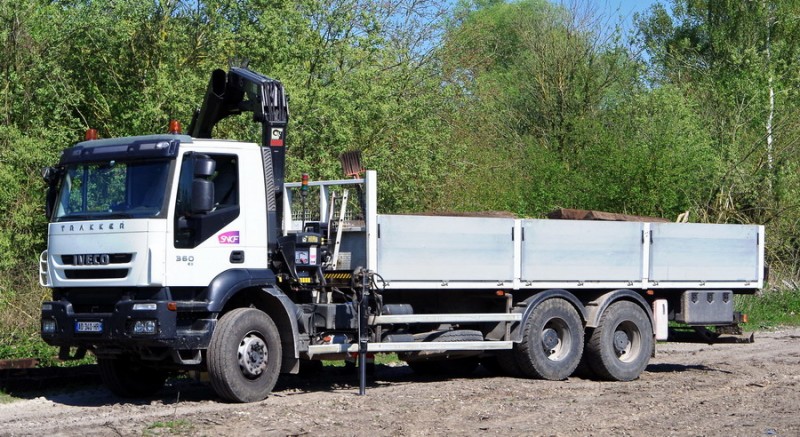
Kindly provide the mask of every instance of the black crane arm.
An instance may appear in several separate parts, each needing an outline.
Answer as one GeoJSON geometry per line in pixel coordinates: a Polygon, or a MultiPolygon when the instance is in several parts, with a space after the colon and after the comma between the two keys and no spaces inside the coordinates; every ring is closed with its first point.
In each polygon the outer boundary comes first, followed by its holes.
{"type": "Polygon", "coordinates": [[[219,68],[212,72],[203,104],[195,113],[188,133],[195,138],[212,138],[212,132],[217,123],[228,116],[249,112],[253,113],[253,121],[262,124],[261,146],[271,148],[274,183],[276,191],[282,190],[285,172],[285,147],[286,129],[289,117],[288,100],[281,82],[244,68],[231,68],[229,74],[219,68]]]}
{"type": "Polygon", "coordinates": [[[288,98],[280,82],[245,68],[231,68],[230,73],[220,69],[213,70],[202,106],[194,114],[188,133],[195,138],[212,138],[212,132],[218,122],[229,116],[249,112],[253,113],[253,121],[261,124],[262,128],[261,146],[264,159],[264,169],[267,186],[267,207],[269,248],[274,252],[277,248],[277,241],[281,225],[283,188],[285,173],[285,139],[289,115],[288,106],[288,98]]]}

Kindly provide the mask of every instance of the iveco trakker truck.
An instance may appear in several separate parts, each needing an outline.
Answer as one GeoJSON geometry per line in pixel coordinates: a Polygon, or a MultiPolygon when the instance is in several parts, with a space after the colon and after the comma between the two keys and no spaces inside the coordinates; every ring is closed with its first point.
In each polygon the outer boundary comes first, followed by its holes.
{"type": "Polygon", "coordinates": [[[118,396],[149,396],[161,388],[169,374],[189,370],[207,372],[214,391],[225,400],[250,403],[267,397],[280,374],[297,372],[302,361],[359,356],[362,394],[366,354],[394,352],[417,372],[456,375],[468,374],[481,364],[516,376],[560,380],[571,376],[582,361],[598,379],[626,381],[639,377],[654,352],[655,340],[668,338],[668,324],[724,329],[740,322],[734,310],[734,295],[754,293],[764,282],[764,230],[762,226],[395,215],[378,213],[376,172],[355,170],[354,177],[337,181],[284,183],[288,106],[282,83],[243,68],[214,71],[203,103],[185,135],[174,125],[167,134],[83,141],[63,151],[58,164],[43,171],[47,183],[48,245],[40,260],[40,283],[52,289],[52,299],[42,304],[41,329],[45,342],[60,347],[63,358],[95,353],[104,383],[118,396]],[[262,144],[213,139],[213,128],[221,119],[245,112],[262,126],[262,144]]]}

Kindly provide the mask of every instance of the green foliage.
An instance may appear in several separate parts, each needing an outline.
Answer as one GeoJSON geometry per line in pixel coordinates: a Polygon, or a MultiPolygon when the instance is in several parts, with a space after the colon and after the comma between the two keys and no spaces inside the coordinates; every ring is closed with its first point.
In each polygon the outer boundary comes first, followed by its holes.
{"type": "Polygon", "coordinates": [[[143,431],[143,436],[170,435],[193,435],[196,431],[195,426],[191,421],[184,419],[175,419],[168,421],[158,421],[151,424],[143,431]]]}
{"type": "Polygon", "coordinates": [[[62,361],[58,359],[59,348],[47,345],[41,338],[38,331],[31,329],[13,332],[9,332],[5,329],[2,329],[3,334],[0,338],[0,360],[12,359],[35,358],[39,360],[38,367],[69,367],[94,363],[95,359],[93,355],[88,354],[80,360],[68,361],[62,361]]]}
{"type": "Polygon", "coordinates": [[[8,403],[15,402],[17,399],[10,395],[0,390],[0,404],[6,404],[8,403]]]}
{"type": "Polygon", "coordinates": [[[701,220],[716,222],[739,222],[767,224],[768,257],[775,275],[794,277],[800,272],[797,256],[800,248],[796,239],[800,188],[797,176],[797,139],[800,134],[800,126],[796,121],[800,112],[797,67],[797,43],[800,38],[800,21],[793,19],[800,11],[798,2],[779,0],[755,2],[692,0],[673,0],[669,12],[665,6],[655,5],[648,14],[638,18],[638,34],[641,47],[649,52],[652,82],[657,87],[673,86],[689,99],[696,101],[696,113],[702,124],[698,127],[706,132],[720,164],[711,188],[711,195],[696,206],[701,220]]]}
{"type": "Polygon", "coordinates": [[[743,328],[752,330],[757,329],[772,328],[780,326],[800,326],[800,291],[795,290],[784,290],[766,291],[760,294],[736,297],[736,310],[748,315],[748,322],[743,328]]]}
{"type": "MultiPolygon", "coordinates": [[[[796,66],[800,43],[800,6],[790,1],[674,0],[637,18],[636,47],[622,45],[623,35],[609,29],[587,8],[568,8],[547,0],[487,1],[400,0],[392,3],[361,0],[243,0],[75,1],[20,0],[0,2],[0,298],[0,329],[18,334],[38,324],[38,306],[47,294],[36,283],[37,257],[45,246],[44,189],[38,170],[57,161],[59,151],[77,141],[85,127],[98,128],[102,137],[165,132],[172,117],[187,125],[206,88],[210,70],[249,60],[249,67],[283,81],[291,97],[291,118],[287,140],[288,180],[310,172],[312,179],[341,178],[339,154],[360,148],[367,167],[380,171],[380,210],[386,212],[504,210],[523,216],[540,216],[559,206],[671,217],[689,209],[697,221],[766,224],[768,255],[774,275],[790,279],[800,277],[800,153],[800,79],[796,66]]],[[[221,123],[214,135],[257,142],[260,132],[246,117],[221,123]]]]}
{"type": "Polygon", "coordinates": [[[582,149],[579,154],[577,171],[582,175],[583,196],[575,207],[626,212],[672,218],[705,202],[712,193],[720,167],[719,160],[697,114],[697,105],[672,87],[665,86],[647,93],[639,94],[625,99],[611,111],[604,112],[603,117],[586,120],[574,130],[575,137],[591,138],[592,145],[582,149]]]}

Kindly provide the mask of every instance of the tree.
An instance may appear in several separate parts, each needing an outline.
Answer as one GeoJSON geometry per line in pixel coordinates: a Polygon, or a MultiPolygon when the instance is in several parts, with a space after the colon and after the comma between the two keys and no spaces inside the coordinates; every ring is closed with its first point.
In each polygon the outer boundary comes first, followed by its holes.
{"type": "MultiPolygon", "coordinates": [[[[638,21],[641,42],[651,55],[655,84],[674,84],[685,94],[703,103],[700,115],[706,121],[714,146],[723,163],[720,180],[702,210],[708,220],[764,223],[770,226],[768,245],[772,261],[797,257],[798,247],[795,228],[800,200],[796,177],[798,125],[795,121],[800,113],[798,102],[797,48],[800,35],[800,5],[793,1],[769,0],[743,2],[733,1],[674,0],[669,14],[663,6],[656,6],[638,21]]],[[[796,262],[790,269],[799,269],[796,262]]]]}

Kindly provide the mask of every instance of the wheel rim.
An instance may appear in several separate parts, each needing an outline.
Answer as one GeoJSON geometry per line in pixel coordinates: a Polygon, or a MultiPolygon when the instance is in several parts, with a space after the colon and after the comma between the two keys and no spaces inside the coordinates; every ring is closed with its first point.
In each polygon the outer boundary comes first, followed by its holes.
{"type": "Polygon", "coordinates": [[[558,319],[552,319],[547,322],[544,327],[541,334],[541,343],[545,356],[552,361],[559,361],[564,359],[569,353],[571,343],[569,328],[565,321],[558,319]]]}
{"type": "Polygon", "coordinates": [[[641,335],[635,324],[629,321],[626,321],[617,326],[613,335],[613,346],[614,352],[618,359],[623,362],[630,362],[635,360],[639,355],[641,347],[641,335]]]}
{"type": "Polygon", "coordinates": [[[263,339],[254,332],[249,332],[241,341],[237,351],[240,368],[243,374],[250,379],[258,378],[267,368],[268,356],[268,349],[266,344],[263,339]]]}

